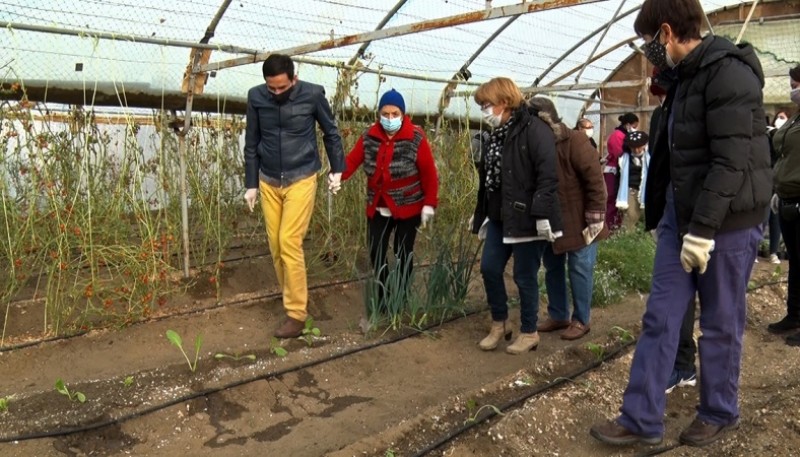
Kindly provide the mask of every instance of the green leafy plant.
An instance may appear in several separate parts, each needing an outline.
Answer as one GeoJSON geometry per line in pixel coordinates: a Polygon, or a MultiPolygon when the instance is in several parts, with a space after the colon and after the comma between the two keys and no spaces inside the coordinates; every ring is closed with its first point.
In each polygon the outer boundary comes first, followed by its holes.
{"type": "Polygon", "coordinates": [[[771,278],[774,280],[781,278],[783,274],[782,267],[780,264],[776,265],[774,270],[771,275],[771,278]]]}
{"type": "Polygon", "coordinates": [[[272,337],[270,345],[270,353],[271,353],[279,357],[284,357],[289,353],[286,349],[281,346],[279,341],[276,337],[272,337]]]}
{"type": "Polygon", "coordinates": [[[465,420],[465,424],[470,423],[476,421],[478,417],[484,409],[488,409],[494,411],[495,414],[502,416],[504,415],[496,406],[488,404],[478,407],[477,402],[472,399],[467,401],[468,418],[465,420]]]}
{"type": "Polygon", "coordinates": [[[237,362],[241,360],[246,360],[255,361],[257,357],[253,354],[244,354],[240,355],[239,353],[234,353],[233,355],[225,353],[215,353],[214,358],[218,360],[226,359],[230,359],[237,362]]]}
{"type": "Polygon", "coordinates": [[[195,373],[198,361],[200,349],[202,344],[202,337],[201,333],[196,336],[194,344],[195,350],[194,362],[191,361],[185,351],[182,344],[182,340],[179,334],[173,330],[167,330],[166,335],[167,339],[175,346],[179,349],[185,358],[189,366],[190,370],[195,373]]]}
{"type": "Polygon", "coordinates": [[[602,361],[604,357],[605,353],[605,349],[602,345],[595,343],[586,343],[586,347],[589,351],[593,353],[598,361],[602,361]]]}
{"type": "Polygon", "coordinates": [[[4,412],[8,411],[10,401],[10,397],[0,397],[0,413],[4,413],[4,412]]]}
{"type": "Polygon", "coordinates": [[[387,449],[384,454],[384,457],[396,457],[396,451],[390,448],[391,449],[387,449]]]}
{"type": "Polygon", "coordinates": [[[134,382],[134,377],[131,375],[124,378],[123,383],[124,387],[128,388],[132,386],[134,382]]]}
{"type": "Polygon", "coordinates": [[[305,322],[305,324],[301,337],[306,343],[310,347],[313,343],[313,339],[321,335],[320,329],[314,326],[314,322],[312,318],[308,318],[305,322]]]}
{"type": "Polygon", "coordinates": [[[627,343],[632,341],[635,339],[631,331],[618,326],[614,326],[610,329],[613,333],[614,331],[623,343],[627,343]]]}
{"type": "Polygon", "coordinates": [[[62,379],[58,378],[55,384],[55,388],[57,392],[67,397],[71,401],[77,401],[83,404],[86,400],[86,397],[84,393],[78,391],[70,392],[62,379]]]}

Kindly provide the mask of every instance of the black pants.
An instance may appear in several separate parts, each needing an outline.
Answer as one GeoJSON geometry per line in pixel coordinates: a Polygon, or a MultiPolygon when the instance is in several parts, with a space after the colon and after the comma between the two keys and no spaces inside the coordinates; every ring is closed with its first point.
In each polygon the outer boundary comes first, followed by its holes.
{"type": "Polygon", "coordinates": [[[788,275],[787,315],[790,319],[800,321],[800,219],[788,220],[782,216],[780,218],[780,226],[789,260],[788,275]]]}
{"type": "MultiPolygon", "coordinates": [[[[396,266],[400,275],[399,284],[407,287],[409,279],[413,269],[413,261],[412,256],[417,230],[421,222],[420,215],[407,219],[396,219],[392,217],[385,217],[377,213],[368,222],[368,242],[371,263],[374,269],[375,277],[379,283],[377,287],[378,295],[378,310],[386,312],[384,300],[389,274],[387,255],[389,240],[394,231],[393,251],[397,261],[396,266]]],[[[405,289],[397,292],[404,293],[405,289]]]]}
{"type": "Polygon", "coordinates": [[[696,344],[693,338],[693,333],[696,310],[696,303],[693,297],[687,309],[682,322],[680,332],[680,337],[675,360],[674,369],[682,371],[695,371],[696,344]]]}

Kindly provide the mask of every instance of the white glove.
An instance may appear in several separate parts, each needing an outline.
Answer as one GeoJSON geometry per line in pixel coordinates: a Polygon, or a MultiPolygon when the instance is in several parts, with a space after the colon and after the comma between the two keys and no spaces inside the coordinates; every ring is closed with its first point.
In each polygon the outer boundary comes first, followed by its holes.
{"type": "Polygon", "coordinates": [[[331,194],[336,195],[341,188],[341,179],[342,173],[329,173],[328,178],[328,189],[331,194]]]}
{"type": "Polygon", "coordinates": [[[537,235],[546,239],[547,241],[552,242],[556,240],[555,234],[552,232],[549,220],[545,219],[536,221],[537,235]]]}
{"type": "Polygon", "coordinates": [[[480,227],[478,231],[478,239],[482,241],[486,239],[488,231],[488,225],[489,219],[485,218],[480,227]]]}
{"type": "Polygon", "coordinates": [[[691,234],[686,234],[683,238],[683,242],[680,256],[680,260],[684,270],[689,274],[696,267],[701,275],[706,271],[708,262],[710,258],[710,254],[713,250],[715,245],[714,240],[705,239],[691,234]]]}
{"type": "Polygon", "coordinates": [[[779,198],[777,194],[773,194],[773,195],[770,202],[770,206],[772,213],[776,215],[779,214],[779,198]]]}
{"type": "Polygon", "coordinates": [[[258,189],[254,188],[246,190],[244,197],[245,201],[246,201],[251,212],[253,212],[255,206],[258,193],[258,189]]]}
{"type": "Polygon", "coordinates": [[[434,208],[430,206],[426,205],[422,208],[421,218],[421,222],[422,228],[425,228],[429,222],[433,219],[435,212],[434,208]]]}

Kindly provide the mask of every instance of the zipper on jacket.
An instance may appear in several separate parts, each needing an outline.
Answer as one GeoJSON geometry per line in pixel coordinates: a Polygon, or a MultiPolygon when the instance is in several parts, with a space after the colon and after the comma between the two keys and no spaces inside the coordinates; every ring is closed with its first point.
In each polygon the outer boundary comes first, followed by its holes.
{"type": "Polygon", "coordinates": [[[279,136],[278,140],[279,146],[279,159],[280,181],[280,187],[284,187],[284,172],[282,164],[282,120],[281,111],[282,107],[278,104],[278,108],[279,120],[278,124],[279,128],[279,136]]]}

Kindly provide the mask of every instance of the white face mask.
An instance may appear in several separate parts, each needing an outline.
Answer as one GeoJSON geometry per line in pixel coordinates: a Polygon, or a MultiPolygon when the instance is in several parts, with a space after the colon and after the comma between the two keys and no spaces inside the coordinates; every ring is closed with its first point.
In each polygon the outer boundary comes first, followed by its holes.
{"type": "Polygon", "coordinates": [[[484,121],[492,127],[495,128],[499,127],[502,123],[502,117],[494,114],[493,112],[493,108],[494,107],[490,106],[482,110],[482,116],[484,121]]]}
{"type": "Polygon", "coordinates": [[[787,119],[785,118],[776,118],[774,122],[774,127],[777,129],[779,129],[786,123],[787,119]]]}
{"type": "Polygon", "coordinates": [[[594,132],[593,128],[589,128],[591,129],[586,129],[584,130],[587,137],[592,138],[594,133],[594,132]]]}

